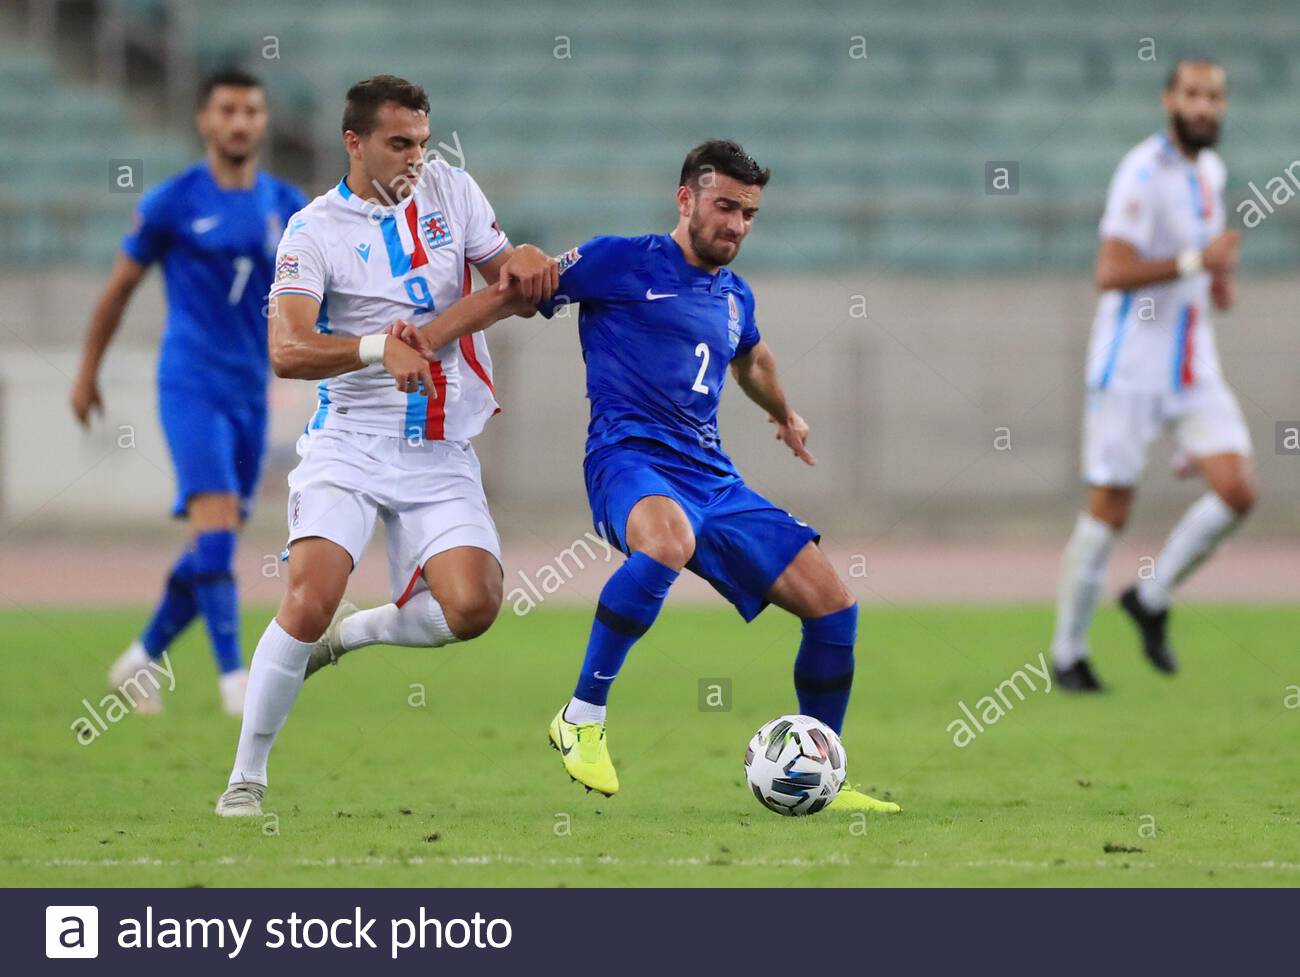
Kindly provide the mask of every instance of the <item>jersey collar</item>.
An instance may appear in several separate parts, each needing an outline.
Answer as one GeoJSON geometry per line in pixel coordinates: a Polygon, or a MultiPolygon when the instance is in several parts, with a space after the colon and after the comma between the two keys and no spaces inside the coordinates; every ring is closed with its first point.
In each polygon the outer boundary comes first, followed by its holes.
{"type": "Polygon", "coordinates": [[[391,205],[386,205],[376,201],[368,200],[354,193],[347,184],[346,174],[339,182],[335,188],[342,203],[350,209],[359,213],[381,217],[393,214],[405,209],[413,199],[414,193],[391,205]]]}
{"type": "Polygon", "coordinates": [[[678,269],[679,275],[686,281],[698,278],[703,278],[709,281],[708,291],[713,294],[720,294],[731,281],[732,273],[727,267],[720,267],[716,273],[711,274],[687,261],[681,248],[671,235],[662,235],[665,250],[678,269]]]}
{"type": "Polygon", "coordinates": [[[1191,160],[1186,157],[1170,138],[1167,132],[1161,131],[1156,134],[1161,153],[1167,162],[1193,167],[1197,166],[1199,159],[1191,160]]]}

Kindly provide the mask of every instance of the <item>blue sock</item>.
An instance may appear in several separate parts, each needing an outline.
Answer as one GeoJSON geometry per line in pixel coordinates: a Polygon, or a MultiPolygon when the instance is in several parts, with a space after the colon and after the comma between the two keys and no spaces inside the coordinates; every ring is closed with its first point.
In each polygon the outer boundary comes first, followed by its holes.
{"type": "Polygon", "coordinates": [[[574,694],[575,698],[597,705],[606,704],[609,690],[631,647],[650,627],[657,615],[669,590],[679,573],[641,552],[632,554],[611,577],[602,590],[592,627],[585,659],[574,694]]]}
{"type": "Polygon", "coordinates": [[[242,667],[236,586],[233,574],[233,565],[237,536],[233,530],[203,532],[197,536],[194,548],[193,571],[189,580],[199,607],[203,613],[219,670],[223,674],[242,667]]]}
{"type": "Polygon", "coordinates": [[[840,733],[848,704],[854,671],[854,645],[856,640],[858,608],[856,603],[847,608],[818,618],[804,619],[801,644],[794,665],[794,683],[801,713],[820,720],[836,732],[840,733]]]}
{"type": "Polygon", "coordinates": [[[198,613],[198,605],[187,579],[192,572],[193,550],[187,549],[175,563],[166,582],[164,593],[140,639],[148,655],[155,659],[161,656],[175,639],[190,623],[198,613]]]}

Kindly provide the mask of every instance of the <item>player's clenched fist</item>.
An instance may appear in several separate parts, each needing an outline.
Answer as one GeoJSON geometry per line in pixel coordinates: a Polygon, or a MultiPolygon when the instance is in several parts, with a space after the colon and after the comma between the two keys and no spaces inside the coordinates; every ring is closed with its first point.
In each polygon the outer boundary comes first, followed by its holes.
{"type": "Polygon", "coordinates": [[[532,244],[523,244],[514,249],[501,268],[498,287],[503,292],[516,284],[523,299],[533,305],[550,298],[558,286],[559,276],[558,263],[532,244]]]}

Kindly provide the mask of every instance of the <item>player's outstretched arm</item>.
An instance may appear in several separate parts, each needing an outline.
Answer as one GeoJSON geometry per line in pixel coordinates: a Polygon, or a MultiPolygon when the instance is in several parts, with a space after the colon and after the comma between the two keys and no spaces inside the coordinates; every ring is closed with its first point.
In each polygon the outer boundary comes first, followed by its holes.
{"type": "Polygon", "coordinates": [[[774,355],[765,342],[760,341],[747,353],[732,360],[731,370],[739,386],[751,400],[768,413],[770,422],[777,425],[776,438],[786,444],[799,459],[812,466],[817,462],[805,445],[811,428],[789,405],[778,377],[774,355]]]}
{"type": "Polygon", "coordinates": [[[536,313],[536,304],[527,298],[518,284],[512,284],[502,291],[494,284],[490,284],[456,301],[431,322],[417,329],[405,323],[396,324],[395,334],[412,346],[418,345],[412,332],[417,332],[430,351],[435,351],[446,344],[467,335],[487,328],[496,322],[511,316],[530,317],[536,313]]]}
{"type": "Polygon", "coordinates": [[[422,382],[426,390],[434,390],[428,360],[424,354],[391,335],[381,334],[361,338],[325,335],[315,329],[321,302],[312,296],[297,294],[283,294],[272,298],[268,319],[270,359],[276,376],[297,379],[324,379],[360,369],[372,363],[381,363],[394,379],[397,389],[407,392],[415,391],[422,382]]]}
{"type": "Polygon", "coordinates": [[[88,424],[92,410],[103,411],[102,397],[98,385],[99,370],[108,347],[120,325],[121,319],[131,296],[146,272],[146,267],[124,254],[118,254],[109,278],[94,307],[84,343],[80,367],[70,395],[72,409],[79,423],[84,426],[88,424]]]}

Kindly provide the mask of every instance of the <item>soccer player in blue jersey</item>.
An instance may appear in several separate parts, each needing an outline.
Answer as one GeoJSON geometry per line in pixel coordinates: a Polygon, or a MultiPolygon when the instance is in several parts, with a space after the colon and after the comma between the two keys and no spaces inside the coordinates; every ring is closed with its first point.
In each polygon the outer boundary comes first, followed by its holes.
{"type": "MultiPolygon", "coordinates": [[[[167,576],[163,595],[141,636],[113,663],[108,679],[119,688],[157,659],[196,616],[204,616],[220,674],[219,686],[225,711],[241,714],[247,675],[242,663],[237,597],[233,569],[237,534],[248,513],[262,464],[266,424],[266,388],[269,374],[265,309],[277,245],[287,222],[307,201],[301,191],[257,169],[257,153],[267,129],[266,99],[260,81],[243,71],[226,69],[205,79],[199,94],[197,124],[207,157],[146,193],[91,318],[79,373],[71,395],[73,411],[83,426],[103,407],[98,382],[100,366],[129,299],[152,263],[162,262],[168,310],[158,364],[159,412],[176,471],[178,489],[173,515],[187,517],[194,535],[167,576]]],[[[135,697],[138,712],[156,712],[161,707],[158,690],[135,697]]]]}
{"type": "MultiPolygon", "coordinates": [[[[791,406],[778,379],[774,356],[756,329],[754,295],[744,280],[728,269],[754,221],[769,173],[732,141],[709,141],[687,154],[676,195],[679,221],[670,235],[595,238],[562,256],[558,289],[539,309],[549,318],[564,301],[580,303],[579,329],[592,411],[583,468],[595,525],[628,557],[601,591],[584,663],[573,696],[549,725],[549,738],[574,780],[610,796],[620,788],[606,740],[606,697],[631,647],[650,627],[683,567],[708,581],[750,622],[771,602],[803,620],[802,639],[793,667],[799,711],[841,731],[854,670],[858,606],[817,544],[818,532],[748,487],[720,444],[716,413],[728,368],[745,394],[767,414],[779,439],[805,464],[816,463],[807,446],[809,427],[791,406]]],[[[898,806],[846,786],[829,806],[846,810],[894,812],[898,806]]]]}

